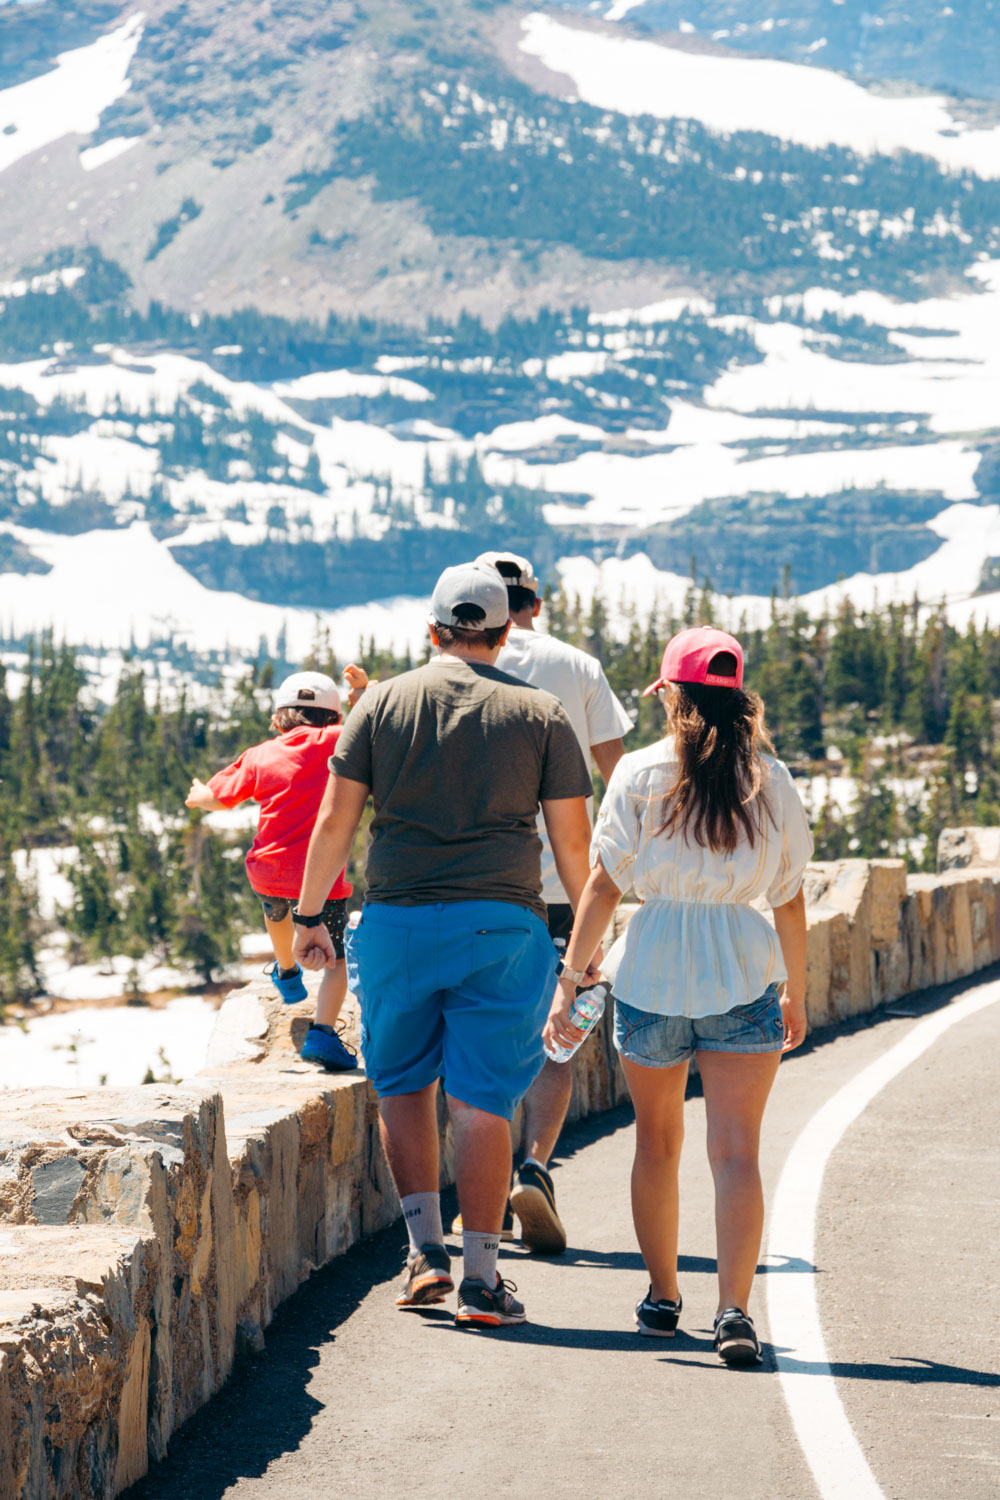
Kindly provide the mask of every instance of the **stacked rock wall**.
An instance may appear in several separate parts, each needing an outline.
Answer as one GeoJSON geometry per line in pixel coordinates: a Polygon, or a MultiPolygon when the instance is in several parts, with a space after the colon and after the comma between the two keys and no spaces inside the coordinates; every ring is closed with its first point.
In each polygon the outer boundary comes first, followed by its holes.
{"type": "MultiPolygon", "coordinates": [[[[365,1079],[318,1074],[296,1056],[311,1004],[288,1007],[254,985],[229,997],[219,1015],[204,1073],[183,1086],[0,1092],[0,1500],[86,1500],[117,1495],[162,1456],[174,1431],[227,1379],[238,1347],[258,1347],[275,1309],[312,1271],[397,1216],[398,1203],[379,1143],[376,1101],[365,1079]]],[[[942,841],[945,873],[907,878],[900,862],[857,860],[811,866],[807,874],[808,936],[807,1008],[811,1028],[834,1024],[924,987],[955,980],[1000,960],[1000,873],[991,862],[1000,851],[1000,840],[980,831],[951,831],[942,841]]],[[[627,1097],[611,1038],[610,1015],[574,1061],[573,1119],[609,1108],[627,1097]]],[[[450,1126],[441,1108],[442,1184],[452,1181],[450,1126]]],[[[621,908],[615,927],[625,926],[631,909],[621,908]]]]}

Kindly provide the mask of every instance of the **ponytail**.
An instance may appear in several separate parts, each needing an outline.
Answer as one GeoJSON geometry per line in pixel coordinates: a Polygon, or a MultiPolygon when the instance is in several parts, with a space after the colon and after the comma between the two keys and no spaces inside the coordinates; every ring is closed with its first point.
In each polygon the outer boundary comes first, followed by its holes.
{"type": "Polygon", "coordinates": [[[677,759],[676,778],[664,797],[660,832],[692,838],[698,846],[724,853],[733,853],[743,833],[752,848],[762,833],[764,816],[772,817],[764,789],[764,769],[760,749],[774,750],[764,725],[764,704],[758,695],[735,688],[692,683],[672,683],[668,685],[667,711],[677,759]]]}

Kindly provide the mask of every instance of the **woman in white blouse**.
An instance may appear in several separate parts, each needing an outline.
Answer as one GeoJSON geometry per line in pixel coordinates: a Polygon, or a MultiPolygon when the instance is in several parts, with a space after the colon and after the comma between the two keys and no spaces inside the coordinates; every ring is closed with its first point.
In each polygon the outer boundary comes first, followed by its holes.
{"type": "Polygon", "coordinates": [[[697,1052],[708,1121],[708,1154],[715,1182],[719,1293],[714,1345],[726,1364],[758,1363],[761,1351],[748,1308],[763,1226],[763,1199],[758,1166],[759,1127],[781,1054],[799,1045],[805,1034],[805,913],[801,876],[814,847],[804,810],[786,767],[770,754],[760,697],[743,691],[743,655],[738,641],[721,631],[701,626],[675,636],[665,650],[660,677],[646,692],[663,692],[668,721],[668,737],[653,747],[624,756],[610,780],[594,833],[591,876],[580,901],[560,983],[546,1029],[547,1040],[566,1046],[580,1038],[568,1018],[575,990],[622,894],[632,888],[642,904],[627,928],[624,952],[615,977],[615,1038],[636,1112],[636,1146],[632,1177],[633,1219],[651,1284],[634,1315],[640,1333],[663,1337],[675,1332],[683,1304],[677,1281],[678,1172],[689,1059],[697,1052]],[[773,907],[774,928],[753,905],[763,898],[773,907]]]}

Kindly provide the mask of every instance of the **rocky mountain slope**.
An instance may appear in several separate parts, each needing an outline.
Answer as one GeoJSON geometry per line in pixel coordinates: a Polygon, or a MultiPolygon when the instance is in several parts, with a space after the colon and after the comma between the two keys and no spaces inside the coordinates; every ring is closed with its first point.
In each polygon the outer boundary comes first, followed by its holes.
{"type": "Polygon", "coordinates": [[[762,4],[627,4],[532,11],[487,0],[150,0],[143,6],[0,4],[0,636],[54,625],[74,640],[117,645],[163,637],[197,648],[269,638],[301,650],[323,611],[349,651],[361,632],[420,633],[416,606],[378,602],[421,595],[441,564],[502,538],[531,552],[549,577],[646,604],[682,598],[692,569],[743,611],[790,585],[825,609],[838,588],[990,610],[1000,534],[995,391],[1000,329],[1000,117],[983,80],[992,44],[982,5],[955,20],[915,4],[860,27],[855,8],[801,0],[772,26],[762,4]]]}

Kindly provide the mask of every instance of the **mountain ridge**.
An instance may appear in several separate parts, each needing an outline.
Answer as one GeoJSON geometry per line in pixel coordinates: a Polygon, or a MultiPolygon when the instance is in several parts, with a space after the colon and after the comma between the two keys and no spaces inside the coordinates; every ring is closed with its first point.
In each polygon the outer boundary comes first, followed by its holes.
{"type": "MultiPolygon", "coordinates": [[[[170,629],[205,642],[230,624],[274,638],[287,608],[299,641],[314,629],[312,611],[355,631],[374,602],[426,591],[438,567],[500,539],[532,554],[548,577],[629,579],[672,597],[707,578],[718,593],[762,600],[787,585],[820,602],[844,574],[848,591],[934,588],[968,597],[996,585],[998,417],[988,392],[1000,359],[1000,179],[976,167],[993,128],[989,111],[964,119],[917,89],[865,91],[839,73],[758,59],[689,31],[653,40],[626,21],[479,1],[309,0],[150,0],[144,9],[70,6],[66,37],[93,39],[67,50],[56,33],[20,50],[23,78],[0,93],[0,216],[0,632],[25,634],[53,610],[66,629],[122,640],[170,629]],[[783,116],[760,82],[776,80],[792,100],[811,91],[821,123],[783,116]],[[83,553],[109,598],[88,618],[71,569],[83,553]],[[114,623],[114,568],[150,572],[114,623]],[[87,84],[64,109],[57,96],[64,69],[87,84]],[[694,113],[670,115],[673,89],[694,113]],[[925,150],[903,152],[911,124],[925,150]]],[[[53,15],[45,1],[15,20],[30,29],[53,15]]],[[[389,629],[395,603],[371,616],[389,629]]]]}

